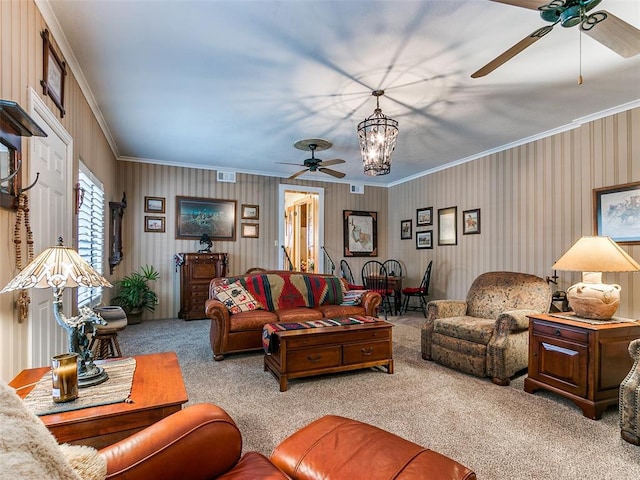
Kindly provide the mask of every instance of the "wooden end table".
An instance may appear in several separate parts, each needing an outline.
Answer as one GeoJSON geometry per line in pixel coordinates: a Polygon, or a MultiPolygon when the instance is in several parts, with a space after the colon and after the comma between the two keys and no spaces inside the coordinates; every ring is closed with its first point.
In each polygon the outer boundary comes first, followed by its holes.
{"type": "MultiPolygon", "coordinates": [[[[132,403],[123,402],[46,415],[39,417],[60,443],[67,443],[79,445],[88,445],[98,449],[115,443],[181,409],[188,399],[177,357],[174,351],[162,353],[134,356],[136,363],[130,398],[132,403]]],[[[33,389],[35,384],[49,371],[51,367],[40,367],[22,371],[8,384],[17,390],[18,395],[23,398],[33,389]]],[[[95,362],[103,365],[106,361],[95,362]]]]}
{"type": "Polygon", "coordinates": [[[628,353],[628,346],[631,340],[640,337],[640,321],[630,322],[612,322],[593,324],[570,318],[571,314],[562,313],[563,318],[551,315],[530,315],[529,332],[529,356],[528,375],[524,382],[524,390],[529,393],[533,393],[539,389],[549,390],[571,400],[582,409],[584,416],[595,420],[600,419],[607,406],[618,404],[619,385],[631,369],[633,362],[628,353]]]}

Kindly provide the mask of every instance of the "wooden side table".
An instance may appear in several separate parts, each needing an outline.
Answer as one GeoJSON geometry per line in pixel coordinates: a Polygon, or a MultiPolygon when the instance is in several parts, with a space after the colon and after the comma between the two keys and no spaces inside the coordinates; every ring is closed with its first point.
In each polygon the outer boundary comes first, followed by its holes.
{"type": "MultiPolygon", "coordinates": [[[[177,357],[174,351],[163,353],[135,356],[136,364],[130,397],[132,404],[124,402],[47,415],[39,417],[60,443],[69,443],[79,445],[88,445],[98,449],[113,444],[179,410],[188,399],[177,357]]],[[[23,370],[8,384],[16,389],[19,396],[23,398],[32,390],[34,385],[49,371],[50,366],[23,370]]],[[[105,362],[99,361],[95,364],[100,364],[105,362]]]]}
{"type": "Polygon", "coordinates": [[[551,315],[530,315],[529,334],[529,358],[528,375],[524,382],[525,392],[532,393],[541,388],[551,391],[570,399],[582,409],[584,416],[594,419],[600,419],[607,406],[618,404],[619,385],[631,368],[633,362],[626,351],[631,340],[640,337],[640,321],[592,324],[572,319],[570,314],[562,314],[564,318],[551,315]]]}

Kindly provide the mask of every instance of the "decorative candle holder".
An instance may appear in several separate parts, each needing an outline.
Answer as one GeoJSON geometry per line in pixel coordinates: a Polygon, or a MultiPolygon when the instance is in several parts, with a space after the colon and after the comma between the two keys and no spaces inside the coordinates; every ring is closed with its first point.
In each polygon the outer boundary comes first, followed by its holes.
{"type": "Polygon", "coordinates": [[[60,403],[75,400],[78,396],[78,353],[66,353],[58,355],[52,357],[52,395],[54,403],[60,403]]]}

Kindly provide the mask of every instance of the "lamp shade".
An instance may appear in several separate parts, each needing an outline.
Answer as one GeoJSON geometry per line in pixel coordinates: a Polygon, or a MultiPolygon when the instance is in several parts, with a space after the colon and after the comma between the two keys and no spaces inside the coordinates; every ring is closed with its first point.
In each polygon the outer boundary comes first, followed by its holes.
{"type": "Polygon", "coordinates": [[[630,256],[615,242],[610,237],[602,236],[583,236],[551,267],[555,270],[570,271],[593,272],[633,272],[640,271],[640,265],[630,256]]]}
{"type": "Polygon", "coordinates": [[[63,246],[60,238],[60,245],[48,248],[39,255],[0,291],[0,293],[10,292],[14,290],[34,288],[60,288],[81,286],[86,287],[109,287],[113,286],[85,261],[80,256],[73,248],[63,246]]]}

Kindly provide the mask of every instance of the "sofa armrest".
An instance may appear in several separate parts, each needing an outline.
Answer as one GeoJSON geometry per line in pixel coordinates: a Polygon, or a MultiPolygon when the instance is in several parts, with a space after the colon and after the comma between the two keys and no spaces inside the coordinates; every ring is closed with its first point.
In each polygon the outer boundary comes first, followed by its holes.
{"type": "Polygon", "coordinates": [[[205,303],[205,313],[207,317],[211,319],[210,336],[210,343],[213,353],[214,360],[222,360],[225,356],[220,352],[224,351],[223,341],[228,337],[230,330],[230,314],[228,309],[220,300],[210,298],[205,303]]]}
{"type": "Polygon", "coordinates": [[[443,455],[427,449],[394,434],[371,425],[339,416],[327,415],[315,421],[291,435],[277,446],[271,455],[271,461],[292,479],[309,480],[335,478],[364,478],[363,472],[375,472],[375,478],[381,480],[388,479],[473,480],[477,477],[471,470],[443,455]]]}
{"type": "Polygon", "coordinates": [[[240,459],[242,444],[241,434],[235,423],[223,409],[211,404],[198,404],[186,408],[171,415],[117,443],[103,449],[99,452],[107,461],[107,479],[145,480],[153,478],[202,480],[215,478],[231,469],[240,459]]]}
{"type": "Polygon", "coordinates": [[[377,292],[371,291],[366,291],[361,298],[361,306],[363,306],[365,310],[365,315],[378,317],[378,310],[381,303],[382,299],[381,295],[377,292]]]}

